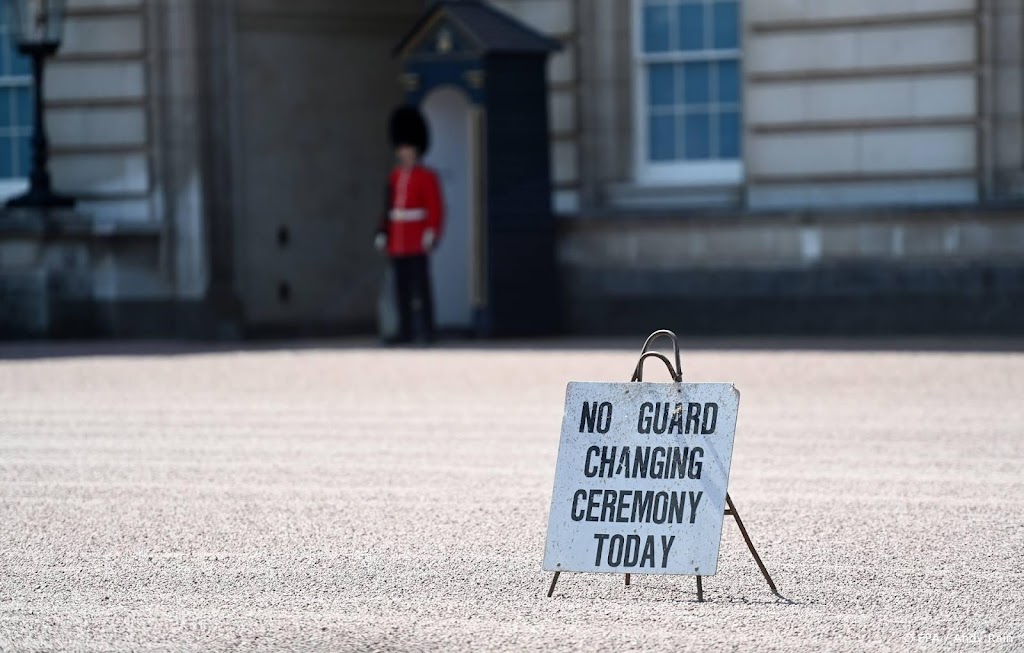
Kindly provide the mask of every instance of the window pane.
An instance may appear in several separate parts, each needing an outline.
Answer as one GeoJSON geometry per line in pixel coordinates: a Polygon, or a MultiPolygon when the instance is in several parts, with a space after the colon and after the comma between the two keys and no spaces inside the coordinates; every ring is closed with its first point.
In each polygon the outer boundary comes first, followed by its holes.
{"type": "Polygon", "coordinates": [[[648,98],[651,106],[670,106],[674,104],[675,98],[673,64],[653,64],[648,67],[648,98]]]}
{"type": "Polygon", "coordinates": [[[13,139],[3,135],[0,139],[0,178],[8,178],[16,176],[13,161],[15,143],[13,139]]]}
{"type": "Polygon", "coordinates": [[[0,87],[0,128],[10,127],[14,119],[14,99],[15,89],[0,87]]]}
{"type": "Polygon", "coordinates": [[[740,94],[739,63],[735,60],[726,60],[718,63],[717,66],[718,91],[717,96],[718,101],[722,103],[738,103],[740,94]]]}
{"type": "Polygon", "coordinates": [[[701,50],[705,48],[704,4],[685,3],[679,6],[678,13],[679,49],[684,51],[693,50],[701,50]]]}
{"type": "Polygon", "coordinates": [[[740,116],[739,112],[733,111],[727,111],[720,114],[719,119],[719,132],[718,137],[719,153],[718,151],[719,158],[730,159],[737,159],[740,155],[741,133],[740,116]]]}
{"type": "Polygon", "coordinates": [[[20,54],[13,48],[9,54],[12,58],[11,65],[11,74],[17,76],[31,76],[31,59],[28,57],[20,54]]]}
{"type": "Polygon", "coordinates": [[[33,123],[33,104],[32,95],[33,89],[30,87],[22,86],[15,89],[15,115],[10,119],[14,122],[13,126],[24,127],[30,127],[33,123]]]}
{"type": "Polygon", "coordinates": [[[713,21],[714,25],[713,32],[713,47],[733,49],[739,47],[739,20],[738,3],[734,1],[718,1],[713,6],[713,21]]]}
{"type": "Polygon", "coordinates": [[[711,98],[710,87],[710,64],[706,62],[693,62],[684,64],[683,69],[683,75],[684,103],[689,104],[708,104],[711,98]]]}
{"type": "Polygon", "coordinates": [[[652,161],[664,161],[676,159],[675,142],[675,118],[671,115],[661,115],[659,116],[651,116],[649,122],[649,156],[652,161]]]}
{"type": "Polygon", "coordinates": [[[668,5],[655,5],[653,6],[645,6],[643,10],[644,52],[662,52],[670,49],[670,17],[668,5]]]}
{"type": "Polygon", "coordinates": [[[12,2],[0,2],[0,74],[4,75],[8,75],[12,74],[12,60],[18,56],[10,34],[8,28],[10,23],[8,15],[12,12],[11,6],[12,2]]]}
{"type": "Polygon", "coordinates": [[[710,116],[706,113],[694,113],[686,115],[684,120],[685,148],[685,158],[689,160],[710,158],[710,116]]]}

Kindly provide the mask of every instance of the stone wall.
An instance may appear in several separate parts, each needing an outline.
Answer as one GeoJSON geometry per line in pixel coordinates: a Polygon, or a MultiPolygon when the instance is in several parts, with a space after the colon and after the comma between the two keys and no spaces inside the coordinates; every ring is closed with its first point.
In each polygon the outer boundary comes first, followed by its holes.
{"type": "Polygon", "coordinates": [[[72,0],[68,5],[64,42],[57,56],[47,67],[45,95],[53,158],[52,163],[55,182],[64,190],[79,198],[82,210],[117,221],[149,222],[154,220],[151,115],[148,103],[151,80],[148,67],[151,41],[147,32],[146,9],[141,0],[100,1],[96,0],[72,0]]]}
{"type": "Polygon", "coordinates": [[[727,333],[1012,332],[1024,325],[1024,214],[1018,208],[1022,193],[1022,5],[1011,0],[847,0],[752,0],[743,3],[743,181],[737,185],[648,182],[635,176],[634,3],[597,0],[580,4],[581,118],[581,213],[563,220],[560,247],[567,329],[578,333],[634,333],[665,326],[682,332],[727,333]]]}
{"type": "Polygon", "coordinates": [[[986,142],[989,154],[986,163],[985,189],[989,196],[998,199],[1024,197],[1024,4],[1016,0],[985,0],[982,4],[984,33],[989,35],[982,57],[989,65],[985,66],[986,76],[986,105],[990,128],[986,142]]]}
{"type": "Polygon", "coordinates": [[[990,211],[967,209],[960,211],[883,211],[869,216],[859,213],[835,213],[824,217],[805,214],[701,213],[682,218],[663,216],[635,220],[627,227],[615,220],[564,221],[559,257],[563,266],[566,326],[571,333],[634,333],[669,327],[681,333],[727,334],[804,333],[855,334],[880,333],[1019,333],[1024,321],[1024,211],[1013,209],[990,211]]]}
{"type": "Polygon", "coordinates": [[[765,0],[746,4],[744,59],[747,86],[745,158],[749,205],[754,208],[782,208],[847,205],[946,204],[975,202],[979,197],[979,29],[974,0],[938,0],[926,3],[903,0],[880,2],[794,2],[790,0],[765,0]]]}
{"type": "Polygon", "coordinates": [[[215,254],[233,261],[232,284],[241,308],[241,320],[250,331],[328,331],[372,328],[383,261],[371,244],[384,207],[386,180],[393,156],[386,132],[389,113],[402,99],[399,64],[390,50],[420,14],[423,4],[417,0],[380,3],[331,0],[245,0],[236,2],[232,38],[234,45],[234,88],[228,123],[234,128],[230,182],[235,191],[229,236],[215,254]]]}
{"type": "Polygon", "coordinates": [[[1022,4],[1013,0],[898,0],[872,1],[760,0],[743,3],[744,130],[743,182],[737,187],[647,182],[636,177],[634,53],[635,38],[633,2],[593,1],[578,5],[580,88],[580,175],[584,214],[709,206],[777,209],[966,204],[1024,198],[1021,187],[1022,125],[1022,4]]]}

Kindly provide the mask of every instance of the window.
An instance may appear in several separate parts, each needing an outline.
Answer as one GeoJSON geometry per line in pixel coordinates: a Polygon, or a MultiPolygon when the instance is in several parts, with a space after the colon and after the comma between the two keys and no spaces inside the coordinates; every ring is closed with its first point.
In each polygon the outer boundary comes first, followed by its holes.
{"type": "Polygon", "coordinates": [[[686,183],[738,183],[742,177],[741,154],[741,97],[740,2],[736,0],[635,0],[636,64],[635,75],[638,178],[642,181],[686,183]]]}
{"type": "Polygon", "coordinates": [[[25,188],[31,164],[30,142],[33,118],[31,62],[28,57],[19,54],[11,32],[10,3],[4,1],[0,7],[0,195],[11,195],[25,188]]]}

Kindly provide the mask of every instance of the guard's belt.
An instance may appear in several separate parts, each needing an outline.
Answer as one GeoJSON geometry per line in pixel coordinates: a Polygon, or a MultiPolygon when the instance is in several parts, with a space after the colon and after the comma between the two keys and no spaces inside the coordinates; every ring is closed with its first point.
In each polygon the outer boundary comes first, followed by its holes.
{"type": "Polygon", "coordinates": [[[389,215],[391,220],[397,222],[413,222],[422,220],[426,218],[426,210],[421,208],[404,209],[396,208],[391,210],[389,215]]]}

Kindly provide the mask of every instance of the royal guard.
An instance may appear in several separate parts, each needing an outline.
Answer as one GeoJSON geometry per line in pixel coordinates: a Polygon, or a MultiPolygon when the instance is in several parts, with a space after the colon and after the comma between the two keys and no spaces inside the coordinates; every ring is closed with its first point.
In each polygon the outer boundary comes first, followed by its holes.
{"type": "Polygon", "coordinates": [[[437,175],[419,162],[429,146],[429,136],[426,123],[418,110],[410,106],[401,106],[393,112],[390,122],[390,134],[397,161],[388,178],[387,209],[375,240],[376,247],[387,254],[391,262],[391,276],[398,315],[397,333],[385,335],[388,342],[408,342],[414,339],[429,343],[433,338],[433,304],[428,255],[436,248],[441,236],[444,218],[442,195],[437,175]]]}

